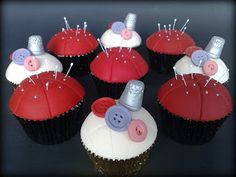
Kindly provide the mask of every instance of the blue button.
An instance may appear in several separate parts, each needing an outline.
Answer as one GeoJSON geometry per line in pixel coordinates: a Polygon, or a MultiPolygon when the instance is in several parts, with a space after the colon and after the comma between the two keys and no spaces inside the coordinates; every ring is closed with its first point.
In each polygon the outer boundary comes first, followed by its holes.
{"type": "Polygon", "coordinates": [[[126,108],[122,106],[118,105],[113,105],[115,106],[111,106],[107,111],[105,115],[105,120],[108,127],[115,131],[119,131],[118,132],[124,131],[128,129],[128,125],[132,118],[130,111],[126,108]]]}
{"type": "Polygon", "coordinates": [[[193,64],[199,67],[202,67],[205,62],[209,59],[209,57],[206,51],[202,50],[197,50],[193,52],[191,56],[191,61],[192,59],[193,64]]]}
{"type": "Polygon", "coordinates": [[[112,31],[117,34],[120,34],[123,29],[125,29],[125,24],[123,22],[117,21],[118,22],[114,22],[111,27],[112,31]]]}
{"type": "Polygon", "coordinates": [[[12,57],[13,62],[19,65],[24,65],[24,59],[29,56],[31,55],[30,51],[24,48],[20,48],[13,52],[12,57]]]}

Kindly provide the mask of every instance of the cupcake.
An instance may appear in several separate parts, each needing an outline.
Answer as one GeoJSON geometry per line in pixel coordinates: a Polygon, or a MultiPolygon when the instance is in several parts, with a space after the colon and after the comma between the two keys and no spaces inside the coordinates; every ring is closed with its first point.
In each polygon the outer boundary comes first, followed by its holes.
{"type": "Polygon", "coordinates": [[[105,31],[101,37],[101,42],[104,46],[106,48],[110,48],[122,46],[122,47],[133,48],[138,49],[138,48],[141,44],[141,40],[142,42],[140,35],[135,31],[136,21],[136,14],[130,13],[128,13],[124,21],[125,22],[118,21],[114,22],[108,26],[109,29],[105,31]]]}
{"type": "Polygon", "coordinates": [[[213,36],[206,48],[203,51],[200,47],[192,46],[186,49],[186,55],[182,58],[175,64],[174,68],[177,74],[181,74],[198,73],[206,75],[214,79],[223,84],[227,82],[229,79],[229,70],[223,61],[220,57],[224,46],[225,40],[222,38],[217,36],[213,36]]]}
{"type": "Polygon", "coordinates": [[[74,77],[83,76],[90,73],[89,66],[92,60],[96,55],[96,50],[98,46],[97,40],[96,39],[87,29],[87,24],[85,21],[83,29],[79,28],[79,25],[77,25],[77,28],[70,28],[68,22],[65,17],[64,20],[65,18],[66,29],[62,28],[62,31],[59,32],[54,35],[49,41],[47,45],[47,48],[50,53],[59,58],[63,65],[63,71],[65,74],[70,66],[70,63],[73,62],[74,66],[71,70],[70,75],[74,77]]]}
{"type": "Polygon", "coordinates": [[[186,75],[178,75],[165,83],[160,88],[157,93],[157,99],[160,107],[161,115],[161,121],[162,129],[167,136],[176,141],[180,143],[193,145],[197,145],[206,143],[210,141],[215,135],[220,126],[221,126],[231,112],[232,110],[232,100],[230,95],[227,89],[223,85],[219,83],[215,80],[204,75],[198,74],[190,74],[186,75]]]}
{"type": "Polygon", "coordinates": [[[5,75],[7,79],[13,86],[13,87],[17,87],[23,80],[33,75],[41,73],[47,71],[54,71],[61,72],[63,68],[62,69],[62,65],[58,59],[48,53],[47,54],[44,50],[42,39],[41,36],[37,35],[33,35],[29,37],[28,42],[28,49],[22,48],[15,50],[10,56],[11,62],[7,68],[5,75]]]}
{"type": "Polygon", "coordinates": [[[92,62],[90,66],[91,73],[97,88],[98,94],[100,98],[106,96],[111,97],[115,99],[118,99],[122,93],[126,85],[129,80],[143,80],[148,71],[148,65],[141,55],[133,49],[129,48],[121,48],[111,48],[99,53],[96,57],[92,62]]]}
{"type": "Polygon", "coordinates": [[[144,85],[141,81],[133,80],[129,81],[120,99],[116,101],[108,97],[101,98],[97,100],[92,104],[91,109],[92,110],[83,123],[81,129],[81,140],[86,150],[89,157],[93,163],[97,172],[106,176],[133,176],[139,173],[146,163],[149,157],[151,148],[153,147],[157,134],[157,127],[153,117],[149,114],[147,110],[142,107],[142,101],[143,97],[144,85]]]}
{"type": "Polygon", "coordinates": [[[35,75],[22,81],[20,85],[15,89],[10,99],[9,104],[10,109],[12,113],[23,127],[26,133],[31,139],[37,143],[42,144],[56,144],[61,143],[69,139],[76,134],[82,123],[82,116],[81,118],[84,93],[85,95],[84,88],[76,80],[62,73],[52,72],[45,72],[38,75],[35,75]]]}
{"type": "Polygon", "coordinates": [[[176,19],[175,18],[174,23],[172,29],[170,23],[168,30],[164,24],[164,30],[161,30],[160,25],[158,22],[159,31],[156,32],[149,36],[146,41],[146,46],[148,50],[149,54],[150,66],[151,66],[153,70],[155,70],[160,73],[169,74],[173,72],[172,69],[176,62],[185,55],[185,50],[189,47],[195,45],[195,43],[191,37],[185,32],[186,28],[186,24],[189,22],[189,18],[184,25],[180,30],[176,29],[175,28],[176,19]]]}

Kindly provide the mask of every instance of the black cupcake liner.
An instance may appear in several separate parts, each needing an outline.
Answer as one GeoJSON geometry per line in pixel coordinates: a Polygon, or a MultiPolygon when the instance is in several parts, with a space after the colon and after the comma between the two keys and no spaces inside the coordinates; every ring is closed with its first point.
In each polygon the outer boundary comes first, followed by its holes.
{"type": "Polygon", "coordinates": [[[72,137],[77,133],[81,126],[83,121],[82,118],[82,112],[83,100],[76,105],[67,112],[60,115],[54,118],[48,120],[42,121],[34,121],[28,120],[18,117],[14,115],[19,122],[22,126],[29,138],[31,138],[34,142],[45,145],[50,145],[59,144],[65,141],[70,139],[72,137]]]}
{"type": "Polygon", "coordinates": [[[174,73],[173,68],[177,61],[185,55],[181,54],[183,55],[171,55],[163,54],[156,52],[154,52],[148,49],[149,55],[149,60],[150,68],[151,68],[159,73],[164,74],[172,74],[174,73]]]}
{"type": "Polygon", "coordinates": [[[177,142],[182,144],[191,145],[199,145],[204,144],[212,140],[218,130],[218,129],[224,122],[228,116],[225,117],[219,120],[213,121],[209,121],[205,122],[201,121],[186,120],[180,117],[174,115],[169,112],[159,103],[160,110],[160,114],[161,126],[162,130],[168,137],[177,142]]]}
{"type": "MultiPolygon", "coordinates": [[[[96,86],[97,92],[99,97],[110,97],[114,99],[119,99],[125,88],[127,83],[110,83],[103,81],[99,79],[95,76],[92,75],[92,77],[96,86]]],[[[138,80],[143,81],[144,81],[144,77],[143,77],[138,80]]]]}
{"type": "Polygon", "coordinates": [[[70,68],[70,64],[73,63],[73,66],[70,71],[68,75],[72,76],[73,77],[79,77],[90,74],[90,64],[96,56],[97,54],[97,50],[95,50],[91,52],[82,56],[82,55],[78,57],[79,56],[71,56],[73,57],[68,56],[60,57],[52,53],[51,54],[58,58],[58,60],[62,63],[63,67],[63,71],[62,72],[66,74],[69,68],[70,68]]]}

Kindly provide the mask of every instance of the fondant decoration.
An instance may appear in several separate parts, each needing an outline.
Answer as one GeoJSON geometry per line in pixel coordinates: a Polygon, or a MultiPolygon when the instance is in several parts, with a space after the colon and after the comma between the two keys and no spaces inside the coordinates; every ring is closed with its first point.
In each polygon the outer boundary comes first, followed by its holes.
{"type": "Polygon", "coordinates": [[[123,39],[128,40],[132,38],[132,33],[129,29],[125,28],[121,31],[121,35],[123,39]]]}
{"type": "Polygon", "coordinates": [[[218,66],[216,62],[213,60],[209,60],[205,62],[203,66],[203,71],[206,75],[211,76],[215,74],[218,70],[218,66]]]}
{"type": "Polygon", "coordinates": [[[70,77],[65,78],[65,74],[58,72],[55,80],[55,76],[54,78],[55,73],[51,71],[42,73],[37,76],[35,75],[31,76],[31,79],[27,78],[23,81],[21,83],[15,90],[11,98],[9,103],[10,109],[14,115],[18,117],[36,121],[41,120],[46,120],[60,115],[74,107],[77,104],[82,101],[85,93],[83,88],[78,81],[70,77]]]}
{"type": "Polygon", "coordinates": [[[12,56],[13,62],[19,65],[24,65],[24,62],[25,58],[31,55],[30,51],[24,48],[20,48],[13,52],[12,56]]]}
{"type": "Polygon", "coordinates": [[[28,42],[28,50],[30,50],[33,55],[41,55],[45,53],[43,44],[42,39],[43,38],[39,35],[33,35],[29,37],[28,42]]]}
{"type": "Polygon", "coordinates": [[[136,14],[132,13],[128,13],[125,19],[124,23],[127,29],[133,31],[135,30],[136,22],[136,14]]]}
{"type": "Polygon", "coordinates": [[[125,89],[122,94],[120,98],[119,103],[124,106],[128,109],[132,111],[137,111],[141,109],[142,105],[143,97],[144,87],[145,87],[143,82],[136,80],[130,80],[126,85],[125,89]]]}
{"type": "Polygon", "coordinates": [[[220,58],[225,42],[226,41],[222,38],[218,36],[213,36],[207,46],[206,46],[205,50],[211,58],[215,59],[220,58]]]}
{"type": "Polygon", "coordinates": [[[34,57],[36,56],[29,56],[25,58],[24,63],[24,67],[29,71],[35,71],[39,69],[40,65],[40,63],[38,59],[36,58],[34,57]]]}
{"type": "Polygon", "coordinates": [[[113,105],[115,106],[111,106],[107,111],[105,115],[105,120],[108,127],[115,131],[122,132],[120,131],[124,131],[128,129],[128,125],[131,120],[131,112],[130,114],[129,110],[122,106],[118,105],[113,105]]]}
{"type": "Polygon", "coordinates": [[[147,131],[147,127],[143,121],[139,119],[136,119],[132,120],[129,124],[128,129],[128,133],[129,137],[132,141],[139,142],[144,141],[147,135],[148,129],[147,131]]]}
{"type": "Polygon", "coordinates": [[[191,57],[193,64],[199,67],[202,67],[203,65],[209,58],[208,53],[203,50],[197,50],[193,52],[191,57]]]}
{"type": "Polygon", "coordinates": [[[103,97],[98,99],[94,102],[93,103],[91,107],[92,112],[97,116],[103,118],[105,117],[105,112],[106,114],[107,109],[116,104],[115,100],[111,98],[107,97],[103,97]]]}
{"type": "Polygon", "coordinates": [[[191,57],[193,52],[197,50],[201,50],[203,49],[197,46],[191,46],[189,47],[185,50],[185,54],[189,57],[191,57]]]}
{"type": "Polygon", "coordinates": [[[125,83],[129,81],[130,80],[142,78],[148,71],[148,65],[146,62],[139,53],[132,49],[124,48],[121,49],[118,47],[114,48],[112,48],[105,50],[108,52],[100,52],[92,62],[90,66],[91,73],[95,76],[101,80],[111,83],[118,83],[116,82],[122,83],[120,82],[125,83]]]}
{"type": "Polygon", "coordinates": [[[181,55],[185,53],[186,48],[190,47],[195,45],[195,43],[191,37],[187,34],[185,32],[187,23],[189,22],[189,18],[180,30],[176,29],[175,28],[176,23],[177,19],[174,19],[174,23],[171,30],[171,24],[169,24],[168,29],[167,29],[166,25],[163,25],[164,29],[161,29],[161,25],[162,24],[158,23],[158,31],[149,36],[146,41],[146,45],[149,50],[163,54],[174,55],[181,55]]]}
{"type": "Polygon", "coordinates": [[[124,23],[120,21],[117,21],[113,23],[111,27],[112,31],[117,34],[120,34],[123,29],[125,29],[125,24],[124,23]]]}
{"type": "Polygon", "coordinates": [[[189,74],[184,76],[185,81],[187,84],[187,88],[182,80],[182,76],[178,75],[176,80],[175,77],[171,79],[160,87],[159,91],[157,93],[157,97],[161,105],[169,112],[176,116],[181,117],[187,120],[202,121],[212,121],[220,119],[226,115],[228,115],[232,110],[232,101],[230,95],[228,91],[224,86],[213,79],[209,79],[209,77],[205,75],[199,74],[189,74]],[[181,100],[181,104],[179,104],[179,100],[181,100]]]}
{"type": "Polygon", "coordinates": [[[89,53],[97,48],[98,44],[97,40],[96,39],[87,29],[87,24],[85,21],[83,29],[79,28],[78,24],[77,26],[78,27],[74,29],[69,26],[68,22],[65,17],[65,19],[66,29],[64,29],[60,32],[56,33],[50,40],[47,45],[48,50],[53,53],[60,57],[68,57],[77,56],[79,57],[89,53]]]}

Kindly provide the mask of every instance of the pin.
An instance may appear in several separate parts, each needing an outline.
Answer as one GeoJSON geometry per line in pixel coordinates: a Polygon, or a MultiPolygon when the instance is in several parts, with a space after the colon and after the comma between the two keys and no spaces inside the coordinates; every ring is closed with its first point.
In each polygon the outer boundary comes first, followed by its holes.
{"type": "Polygon", "coordinates": [[[32,82],[35,86],[35,83],[31,77],[29,75],[28,79],[29,78],[31,82],[32,80],[32,82]]]}
{"type": "Polygon", "coordinates": [[[77,25],[76,28],[76,36],[77,36],[79,28],[79,25],[77,25]]]}
{"type": "Polygon", "coordinates": [[[158,23],[158,25],[159,33],[161,31],[160,27],[160,23],[158,23]]]}
{"type": "Polygon", "coordinates": [[[73,63],[70,63],[70,66],[64,78],[66,78],[68,75],[73,65],[73,63]]]}
{"type": "Polygon", "coordinates": [[[184,27],[183,32],[182,30],[181,36],[182,36],[187,28],[188,27],[184,27]]]}
{"type": "Polygon", "coordinates": [[[97,40],[99,43],[104,53],[105,52],[108,58],[108,53],[106,49],[105,51],[105,49],[101,42],[99,38],[97,38],[97,40]]]}
{"type": "Polygon", "coordinates": [[[132,48],[130,46],[129,50],[129,54],[131,52],[132,48]]]}
{"type": "Polygon", "coordinates": [[[175,78],[177,81],[177,76],[176,67],[174,65],[173,69],[175,74],[175,78]]]}
{"type": "Polygon", "coordinates": [[[181,29],[180,30],[181,32],[190,20],[188,18],[185,23],[181,29]]]}
{"type": "Polygon", "coordinates": [[[200,67],[202,62],[202,60],[200,60],[199,63],[198,67],[200,67]]]}
{"type": "Polygon", "coordinates": [[[62,29],[62,33],[63,31],[66,35],[67,34],[66,30],[63,28],[62,29]]]}
{"type": "Polygon", "coordinates": [[[212,78],[209,77],[209,78],[204,86],[205,87],[206,87],[212,78]]]}
{"type": "Polygon", "coordinates": [[[164,25],[165,33],[167,33],[166,25],[164,25]]]}
{"type": "MultiPolygon", "coordinates": [[[[191,77],[193,80],[193,73],[191,71],[191,77]]],[[[194,65],[190,64],[190,67],[193,68],[193,66],[194,65]]],[[[192,69],[191,68],[191,70],[192,70],[192,69]]]]}
{"type": "Polygon", "coordinates": [[[175,25],[177,20],[175,17],[172,29],[174,30],[175,29],[175,25]]]}
{"type": "Polygon", "coordinates": [[[49,84],[49,82],[48,82],[44,85],[46,85],[46,90],[48,90],[49,84]]]}
{"type": "Polygon", "coordinates": [[[183,82],[184,82],[185,87],[187,87],[187,84],[184,78],[183,74],[181,74],[183,82]]]}
{"type": "Polygon", "coordinates": [[[55,79],[57,79],[57,72],[58,66],[56,64],[55,69],[56,67],[55,74],[55,79]]]}
{"type": "Polygon", "coordinates": [[[169,34],[170,36],[171,34],[171,24],[169,24],[169,30],[168,28],[169,34]]]}
{"type": "Polygon", "coordinates": [[[84,28],[83,26],[84,34],[86,32],[87,24],[87,22],[84,22],[84,28]]]}
{"type": "Polygon", "coordinates": [[[64,20],[67,31],[68,29],[69,31],[70,27],[66,18],[65,16],[64,19],[64,20]]]}

